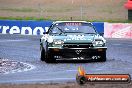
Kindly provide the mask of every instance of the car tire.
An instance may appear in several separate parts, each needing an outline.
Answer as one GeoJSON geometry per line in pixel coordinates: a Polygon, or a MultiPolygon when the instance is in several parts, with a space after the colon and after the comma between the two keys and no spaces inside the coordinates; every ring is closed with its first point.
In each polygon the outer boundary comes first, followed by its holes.
{"type": "Polygon", "coordinates": [[[45,51],[42,47],[41,54],[41,61],[45,61],[45,51]]]}
{"type": "Polygon", "coordinates": [[[105,62],[106,60],[106,51],[103,51],[101,54],[101,59],[100,60],[101,62],[105,62]]]}
{"type": "Polygon", "coordinates": [[[56,61],[56,59],[54,58],[52,53],[48,52],[46,54],[45,62],[48,63],[55,63],[56,61]]]}

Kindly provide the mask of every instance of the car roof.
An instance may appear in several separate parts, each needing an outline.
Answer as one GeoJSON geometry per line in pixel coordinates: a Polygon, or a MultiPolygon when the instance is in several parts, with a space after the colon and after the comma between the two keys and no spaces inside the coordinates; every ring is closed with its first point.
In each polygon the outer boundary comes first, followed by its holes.
{"type": "Polygon", "coordinates": [[[77,22],[88,23],[93,24],[91,22],[83,21],[56,21],[52,23],[54,24],[59,23],[72,22],[77,22]]]}

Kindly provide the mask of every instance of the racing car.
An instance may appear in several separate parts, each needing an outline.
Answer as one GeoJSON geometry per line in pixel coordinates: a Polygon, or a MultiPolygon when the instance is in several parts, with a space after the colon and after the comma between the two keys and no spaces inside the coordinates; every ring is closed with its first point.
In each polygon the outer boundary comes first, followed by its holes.
{"type": "Polygon", "coordinates": [[[48,63],[56,62],[58,60],[87,60],[104,61],[102,62],[106,61],[106,51],[107,49],[106,44],[106,40],[98,33],[96,29],[91,22],[81,21],[55,21],[57,22],[53,22],[51,26],[49,28],[47,32],[44,32],[44,34],[40,40],[40,55],[41,61],[44,61],[48,63]]]}

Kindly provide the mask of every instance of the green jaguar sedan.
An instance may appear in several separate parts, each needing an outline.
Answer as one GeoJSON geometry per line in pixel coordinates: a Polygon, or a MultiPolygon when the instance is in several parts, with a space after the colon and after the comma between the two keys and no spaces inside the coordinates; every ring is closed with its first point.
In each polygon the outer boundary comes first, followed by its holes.
{"type": "Polygon", "coordinates": [[[42,38],[40,40],[40,47],[41,61],[44,61],[48,63],[56,62],[58,60],[80,60],[78,61],[85,60],[103,61],[106,61],[106,51],[107,49],[106,44],[106,40],[99,34],[98,33],[92,23],[84,21],[55,21],[57,22],[53,22],[51,26],[49,28],[47,32],[44,32],[44,34],[42,38]]]}

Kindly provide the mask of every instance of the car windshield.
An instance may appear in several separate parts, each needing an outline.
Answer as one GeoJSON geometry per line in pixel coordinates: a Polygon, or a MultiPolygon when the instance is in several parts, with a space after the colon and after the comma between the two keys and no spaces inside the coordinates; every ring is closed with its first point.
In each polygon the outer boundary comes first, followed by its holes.
{"type": "Polygon", "coordinates": [[[95,34],[96,32],[94,28],[90,23],[76,22],[64,22],[62,23],[58,23],[53,26],[50,31],[51,34],[55,34],[66,33],[80,33],[91,34],[95,34]]]}

